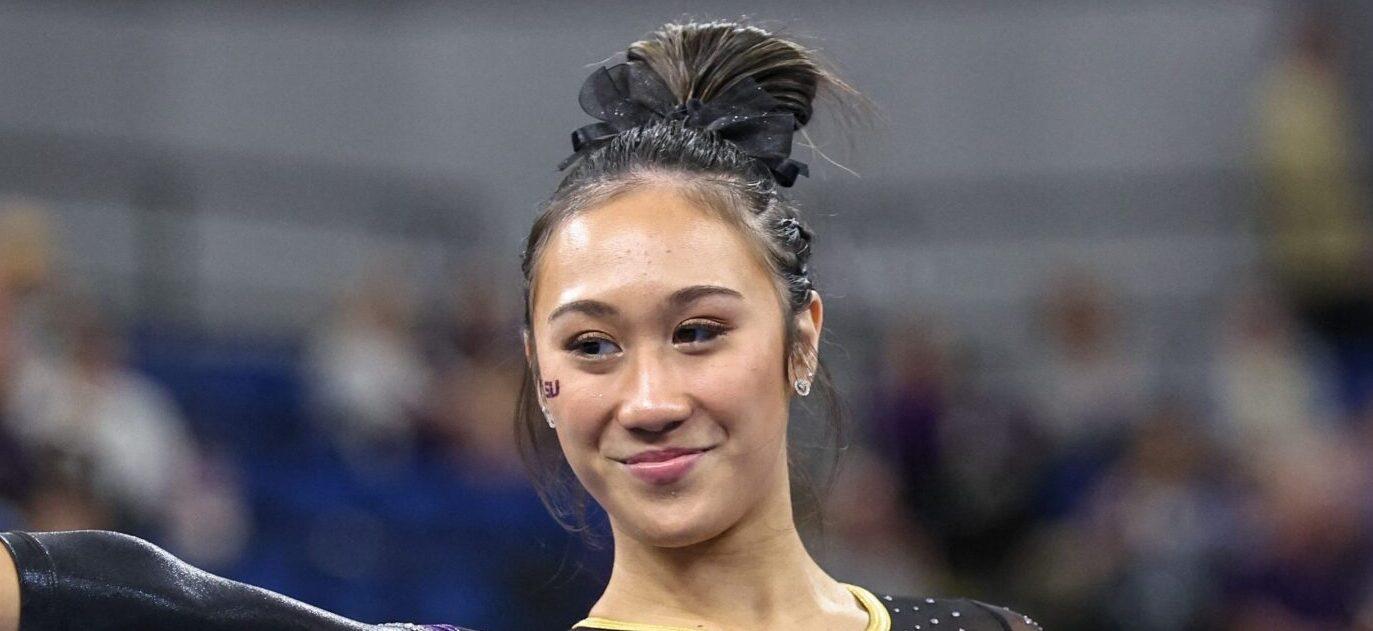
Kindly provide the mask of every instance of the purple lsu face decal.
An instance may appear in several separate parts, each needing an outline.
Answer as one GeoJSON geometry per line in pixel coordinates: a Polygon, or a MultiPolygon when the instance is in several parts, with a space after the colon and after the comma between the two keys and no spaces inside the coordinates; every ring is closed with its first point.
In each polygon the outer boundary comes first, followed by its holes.
{"type": "Polygon", "coordinates": [[[551,381],[542,381],[542,387],[545,398],[554,398],[560,393],[560,384],[558,380],[551,381]]]}

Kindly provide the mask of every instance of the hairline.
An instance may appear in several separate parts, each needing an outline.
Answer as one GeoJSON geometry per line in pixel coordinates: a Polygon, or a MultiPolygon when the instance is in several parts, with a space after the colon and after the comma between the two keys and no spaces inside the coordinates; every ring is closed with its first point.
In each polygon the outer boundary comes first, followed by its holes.
{"type": "Polygon", "coordinates": [[[524,327],[532,333],[534,302],[539,277],[543,266],[543,252],[556,233],[575,216],[594,210],[626,195],[659,185],[679,196],[691,205],[737,230],[749,245],[749,254],[768,273],[785,322],[794,314],[789,301],[787,289],[779,277],[781,271],[771,257],[763,226],[757,224],[755,214],[732,206],[746,203],[723,191],[719,185],[739,182],[740,178],[722,174],[704,174],[671,168],[638,166],[613,177],[597,180],[577,187],[577,191],[567,198],[566,204],[554,222],[548,226],[535,244],[531,253],[534,258],[529,275],[527,293],[528,310],[524,327]]]}

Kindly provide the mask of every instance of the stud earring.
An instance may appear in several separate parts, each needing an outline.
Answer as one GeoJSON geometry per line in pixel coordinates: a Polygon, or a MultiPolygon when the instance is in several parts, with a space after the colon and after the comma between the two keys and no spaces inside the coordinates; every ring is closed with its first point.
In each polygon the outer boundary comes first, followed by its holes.
{"type": "Polygon", "coordinates": [[[803,397],[807,396],[810,392],[811,388],[811,381],[807,379],[798,379],[794,381],[794,388],[797,394],[803,397]]]}

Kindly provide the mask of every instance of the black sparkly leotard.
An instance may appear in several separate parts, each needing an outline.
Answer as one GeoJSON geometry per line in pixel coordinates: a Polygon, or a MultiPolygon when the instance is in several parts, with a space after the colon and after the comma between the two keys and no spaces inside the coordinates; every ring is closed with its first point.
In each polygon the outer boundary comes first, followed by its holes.
{"type": "MultiPolygon", "coordinates": [[[[20,631],[173,631],[222,631],[251,629],[257,631],[471,631],[451,625],[398,623],[368,624],[345,618],[258,587],[226,579],[197,569],[142,539],[110,531],[32,532],[0,532],[0,543],[15,560],[20,584],[20,631]]],[[[870,616],[867,631],[1042,631],[1029,617],[970,599],[906,598],[874,594],[859,586],[847,586],[870,616]]],[[[575,631],[695,631],[685,629],[589,617],[573,627],[575,631]]]]}
{"type": "Polygon", "coordinates": [[[921,630],[937,631],[1042,631],[1040,625],[1027,615],[972,599],[900,598],[884,594],[880,599],[892,619],[891,631],[921,630]]]}

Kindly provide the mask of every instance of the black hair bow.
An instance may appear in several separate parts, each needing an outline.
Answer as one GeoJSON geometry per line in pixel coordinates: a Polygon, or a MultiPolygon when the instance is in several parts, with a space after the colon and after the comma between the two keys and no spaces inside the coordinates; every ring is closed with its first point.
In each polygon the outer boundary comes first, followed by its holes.
{"type": "Polygon", "coordinates": [[[579,98],[582,109],[600,122],[583,126],[572,133],[573,153],[557,167],[564,170],[586,149],[632,128],[645,125],[657,120],[684,120],[686,125],[712,132],[737,145],[746,153],[766,165],[780,186],[791,186],[799,175],[808,175],[808,165],[789,158],[793,133],[798,128],[794,115],[782,108],[781,104],[748,76],[738,80],[727,90],[706,102],[693,98],[679,105],[669,89],[655,72],[636,61],[597,69],[583,84],[579,98]]]}

